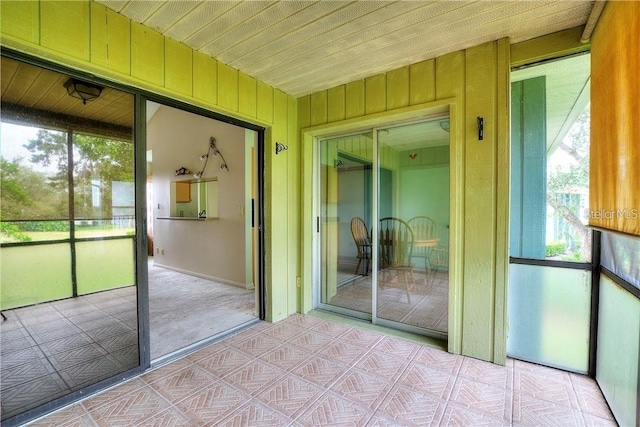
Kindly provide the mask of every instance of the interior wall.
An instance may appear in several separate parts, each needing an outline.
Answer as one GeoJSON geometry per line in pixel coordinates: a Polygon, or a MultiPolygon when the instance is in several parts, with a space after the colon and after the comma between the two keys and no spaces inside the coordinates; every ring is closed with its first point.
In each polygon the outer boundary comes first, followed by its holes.
{"type": "Polygon", "coordinates": [[[162,105],[147,124],[147,147],[153,150],[154,248],[154,263],[246,288],[252,284],[246,282],[245,236],[248,232],[245,228],[245,212],[252,210],[246,206],[245,191],[245,181],[251,170],[245,170],[245,130],[239,127],[162,105]],[[205,221],[157,219],[171,216],[170,190],[172,181],[187,179],[191,176],[175,176],[175,170],[185,167],[195,172],[205,165],[199,158],[201,154],[206,153],[212,136],[216,138],[216,144],[226,161],[230,171],[219,170],[220,158],[211,156],[202,179],[218,177],[218,219],[209,218],[205,221]]]}
{"type": "Polygon", "coordinates": [[[300,265],[299,212],[299,168],[296,99],[289,95],[131,20],[97,3],[89,1],[34,1],[3,2],[0,17],[0,43],[3,47],[57,63],[118,83],[141,89],[265,127],[265,225],[265,284],[268,294],[266,312],[267,320],[276,321],[297,311],[299,301],[296,285],[300,265]],[[288,150],[275,157],[274,146],[276,141],[289,146],[288,150]]]}
{"type": "Polygon", "coordinates": [[[420,215],[425,215],[433,219],[437,223],[439,241],[437,245],[449,247],[449,169],[448,165],[440,166],[400,169],[400,217],[408,219],[420,215]],[[422,197],[413,197],[418,193],[422,197]]]}
{"type": "MultiPolygon", "coordinates": [[[[303,170],[305,174],[303,218],[304,229],[312,229],[313,209],[312,161],[314,136],[371,123],[380,124],[393,120],[450,109],[452,158],[451,175],[451,254],[450,279],[452,287],[449,310],[449,351],[505,364],[506,320],[505,316],[508,233],[509,148],[508,144],[509,116],[507,107],[509,98],[509,43],[506,38],[453,53],[298,98],[298,122],[303,138],[303,170]],[[477,116],[484,117],[484,139],[478,141],[477,116]]],[[[304,237],[306,247],[303,251],[304,282],[303,311],[312,309],[312,233],[304,237]]]]}

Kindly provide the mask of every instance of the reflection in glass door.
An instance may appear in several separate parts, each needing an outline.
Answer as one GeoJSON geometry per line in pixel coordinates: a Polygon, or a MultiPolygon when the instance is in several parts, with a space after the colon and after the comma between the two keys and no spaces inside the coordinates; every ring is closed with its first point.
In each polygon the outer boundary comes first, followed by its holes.
{"type": "Polygon", "coordinates": [[[320,142],[320,154],[321,264],[321,303],[328,305],[335,311],[360,317],[369,318],[372,307],[372,286],[370,273],[372,268],[371,222],[372,218],[372,132],[324,140],[320,142]]]}
{"type": "Polygon", "coordinates": [[[378,219],[376,226],[378,239],[378,264],[376,310],[379,324],[388,321],[447,334],[448,302],[449,157],[448,119],[386,128],[377,130],[379,183],[378,198],[378,219]]]}
{"type": "Polygon", "coordinates": [[[319,192],[320,272],[319,307],[336,312],[407,330],[428,331],[434,336],[446,337],[448,312],[448,238],[449,216],[449,147],[448,118],[425,122],[372,130],[357,134],[326,139],[319,142],[319,192]]]}

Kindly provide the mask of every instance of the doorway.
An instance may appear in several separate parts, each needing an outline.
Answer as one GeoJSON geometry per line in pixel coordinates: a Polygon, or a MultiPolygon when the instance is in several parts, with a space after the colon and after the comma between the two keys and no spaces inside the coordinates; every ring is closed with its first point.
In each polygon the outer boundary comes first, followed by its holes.
{"type": "Polygon", "coordinates": [[[147,147],[149,151],[147,168],[150,193],[147,206],[153,251],[148,264],[151,361],[156,363],[184,350],[259,320],[257,275],[255,271],[258,258],[257,235],[258,211],[253,208],[259,190],[256,153],[258,146],[258,132],[169,106],[147,101],[147,147]]]}
{"type": "Polygon", "coordinates": [[[401,124],[363,130],[357,133],[322,138],[317,141],[317,202],[319,209],[316,228],[319,234],[318,265],[320,280],[316,290],[316,307],[382,325],[445,339],[447,335],[449,284],[448,266],[449,228],[449,117],[437,117],[422,122],[401,124]]]}
{"type": "Polygon", "coordinates": [[[509,333],[507,340],[507,354],[511,357],[584,374],[593,372],[593,346],[595,329],[592,317],[597,310],[597,292],[592,290],[592,269],[600,262],[591,255],[599,253],[598,234],[587,228],[589,183],[589,109],[590,54],[584,54],[512,71],[511,174],[510,263],[508,294],[509,333]]]}

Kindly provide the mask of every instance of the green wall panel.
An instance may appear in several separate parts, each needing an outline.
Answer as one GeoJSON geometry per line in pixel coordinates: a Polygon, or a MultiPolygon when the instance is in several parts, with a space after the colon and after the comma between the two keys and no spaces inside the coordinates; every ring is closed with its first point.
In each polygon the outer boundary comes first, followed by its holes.
{"type": "Polygon", "coordinates": [[[37,43],[40,37],[40,21],[39,16],[40,6],[38,2],[20,1],[6,1],[1,4],[0,25],[2,29],[2,34],[8,36],[17,38],[28,42],[37,43]]]}
{"type": "Polygon", "coordinates": [[[323,124],[327,122],[327,91],[321,91],[312,94],[310,99],[311,105],[311,124],[312,126],[320,124],[323,124]]]}
{"type": "Polygon", "coordinates": [[[257,107],[256,103],[257,97],[257,87],[256,80],[252,77],[244,73],[240,72],[238,77],[239,95],[239,112],[250,117],[256,117],[257,111],[257,107]]]}
{"type": "Polygon", "coordinates": [[[218,62],[218,88],[223,90],[218,91],[218,104],[222,107],[234,112],[238,110],[239,95],[238,82],[239,79],[237,70],[225,64],[218,62]]]}
{"type": "Polygon", "coordinates": [[[40,2],[41,31],[40,34],[40,42],[43,46],[60,52],[71,57],[84,60],[90,60],[90,4],[87,2],[71,2],[51,1],[40,2]]]}
{"type": "Polygon", "coordinates": [[[496,211],[495,173],[496,169],[495,98],[496,87],[495,48],[493,43],[487,43],[482,45],[468,49],[466,53],[466,127],[465,152],[465,229],[470,231],[464,247],[464,277],[473,278],[471,283],[465,286],[463,305],[463,354],[486,360],[493,360],[494,298],[494,284],[496,231],[495,227],[496,211]],[[485,125],[483,141],[478,140],[477,123],[475,119],[479,116],[483,117],[485,125]]]}
{"type": "Polygon", "coordinates": [[[159,33],[133,21],[131,24],[131,76],[160,87],[164,86],[164,37],[159,33]]]}
{"type": "Polygon", "coordinates": [[[164,43],[165,53],[164,52],[165,63],[164,67],[165,71],[165,87],[174,92],[184,95],[192,96],[192,79],[193,75],[192,64],[192,49],[183,44],[165,37],[164,43]]]}
{"type": "Polygon", "coordinates": [[[330,89],[327,92],[328,114],[327,118],[328,122],[333,122],[346,119],[345,92],[345,86],[341,85],[330,89]]]}
{"type": "Polygon", "coordinates": [[[271,123],[273,120],[273,105],[274,89],[270,86],[262,82],[258,81],[257,84],[257,118],[266,122],[271,123]]]}
{"type": "Polygon", "coordinates": [[[386,76],[386,93],[387,109],[389,110],[404,107],[409,105],[409,86],[410,80],[409,75],[409,67],[404,67],[388,72],[386,76]]]}
{"type": "Polygon", "coordinates": [[[386,76],[383,74],[379,74],[365,79],[365,114],[371,114],[385,111],[386,107],[386,76]]]}
{"type": "Polygon", "coordinates": [[[214,59],[199,52],[195,51],[193,54],[193,97],[202,100],[211,105],[215,105],[217,102],[217,61],[214,59]]]}
{"type": "Polygon", "coordinates": [[[346,84],[345,97],[346,119],[350,118],[363,116],[365,113],[365,84],[364,80],[359,80],[346,84]]]}
{"type": "Polygon", "coordinates": [[[130,21],[127,18],[100,4],[93,2],[91,4],[91,62],[96,65],[111,69],[126,74],[130,73],[131,57],[130,53],[131,43],[130,21]]]}
{"type": "Polygon", "coordinates": [[[431,59],[410,66],[410,104],[412,105],[419,104],[435,100],[435,60],[431,59]]]}

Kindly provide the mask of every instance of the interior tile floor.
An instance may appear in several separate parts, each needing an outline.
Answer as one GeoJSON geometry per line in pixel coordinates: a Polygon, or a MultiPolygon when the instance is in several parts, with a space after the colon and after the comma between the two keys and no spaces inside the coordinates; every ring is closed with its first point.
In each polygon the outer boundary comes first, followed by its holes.
{"type": "MultiPolygon", "coordinates": [[[[403,281],[396,276],[386,277],[381,274],[379,278],[378,305],[377,315],[382,318],[440,332],[447,333],[448,327],[448,295],[449,291],[447,271],[432,271],[427,276],[423,270],[416,269],[413,273],[413,278],[408,290],[403,281]]],[[[328,304],[365,313],[371,313],[372,290],[372,280],[370,275],[365,276],[353,274],[353,269],[347,269],[343,267],[338,269],[338,285],[337,293],[330,300],[328,304]]]]}
{"type": "MultiPolygon", "coordinates": [[[[0,382],[2,418],[5,419],[139,365],[136,287],[130,286],[87,295],[3,311],[7,321],[0,321],[0,382]]],[[[149,272],[151,360],[155,359],[248,322],[257,320],[255,313],[255,292],[191,276],[150,265],[149,272]]]]}
{"type": "Polygon", "coordinates": [[[140,426],[330,426],[447,425],[559,425],[567,426],[616,425],[595,381],[587,377],[510,359],[504,367],[462,356],[355,326],[307,315],[295,315],[275,324],[261,322],[186,356],[34,422],[33,426],[55,426],[66,425],[99,426],[133,425],[140,426]]]}

